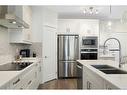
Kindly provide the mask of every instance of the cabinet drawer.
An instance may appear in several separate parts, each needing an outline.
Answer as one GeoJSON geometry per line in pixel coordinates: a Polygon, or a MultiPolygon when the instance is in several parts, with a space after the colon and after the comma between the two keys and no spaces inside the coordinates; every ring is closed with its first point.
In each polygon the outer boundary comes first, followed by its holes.
{"type": "Polygon", "coordinates": [[[25,88],[32,83],[35,79],[35,70],[33,69],[31,70],[23,76],[22,77],[23,82],[22,80],[23,89],[24,88],[25,88]]]}
{"type": "Polygon", "coordinates": [[[0,87],[0,89],[5,89],[3,90],[8,89],[10,88],[10,87],[9,83],[6,84],[0,87]]]}
{"type": "Polygon", "coordinates": [[[110,90],[111,90],[120,89],[111,83],[105,80],[105,89],[110,90]]]}
{"type": "Polygon", "coordinates": [[[37,87],[36,80],[34,80],[28,85],[27,85],[26,89],[37,89],[37,87]]]}
{"type": "Polygon", "coordinates": [[[98,75],[89,69],[88,68],[84,68],[85,76],[83,77],[87,77],[85,79],[92,83],[92,89],[103,89],[104,87],[104,79],[102,78],[98,75]]]}
{"type": "Polygon", "coordinates": [[[15,79],[10,82],[10,89],[20,89],[21,87],[22,81],[21,83],[21,78],[20,77],[16,77],[15,79]]]}

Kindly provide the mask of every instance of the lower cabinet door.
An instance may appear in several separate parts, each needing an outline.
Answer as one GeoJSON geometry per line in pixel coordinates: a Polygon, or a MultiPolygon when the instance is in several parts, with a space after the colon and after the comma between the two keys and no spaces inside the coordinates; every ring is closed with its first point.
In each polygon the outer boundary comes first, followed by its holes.
{"type": "Polygon", "coordinates": [[[6,90],[4,89],[10,89],[10,83],[8,83],[0,87],[0,89],[6,90]]]}
{"type": "Polygon", "coordinates": [[[84,67],[83,70],[83,89],[104,89],[104,79],[100,77],[100,76],[93,72],[89,69],[84,67]]]}
{"type": "Polygon", "coordinates": [[[34,81],[31,81],[31,83],[27,85],[26,89],[37,89],[37,87],[36,80],[32,80],[34,81]]]}
{"type": "Polygon", "coordinates": [[[21,77],[16,77],[15,79],[10,82],[10,89],[20,89],[22,85],[22,82],[21,77]]]}
{"type": "Polygon", "coordinates": [[[24,89],[27,88],[28,88],[28,86],[32,84],[35,79],[35,69],[34,68],[32,69],[24,75],[22,77],[22,85],[24,89]]]}
{"type": "Polygon", "coordinates": [[[112,84],[107,81],[105,81],[105,89],[110,90],[112,90],[119,89],[119,88],[112,84]]]}

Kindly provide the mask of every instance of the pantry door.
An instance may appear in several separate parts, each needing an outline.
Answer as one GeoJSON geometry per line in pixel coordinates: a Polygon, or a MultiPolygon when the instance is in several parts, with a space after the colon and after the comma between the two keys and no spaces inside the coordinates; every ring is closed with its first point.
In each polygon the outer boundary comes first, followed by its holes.
{"type": "Polygon", "coordinates": [[[57,78],[57,49],[56,51],[57,47],[57,38],[56,29],[48,26],[44,26],[43,37],[43,41],[42,45],[43,43],[42,49],[43,47],[42,55],[43,53],[42,57],[43,55],[43,64],[42,62],[43,66],[42,70],[43,72],[43,78],[42,76],[43,82],[46,82],[57,78]]]}

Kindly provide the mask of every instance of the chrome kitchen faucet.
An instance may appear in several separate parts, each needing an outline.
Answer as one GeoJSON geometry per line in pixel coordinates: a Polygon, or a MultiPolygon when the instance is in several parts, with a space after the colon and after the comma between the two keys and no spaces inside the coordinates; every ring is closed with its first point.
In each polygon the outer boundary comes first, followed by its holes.
{"type": "MultiPolygon", "coordinates": [[[[119,67],[120,69],[122,64],[121,59],[121,45],[120,41],[116,38],[108,38],[104,43],[104,50],[105,52],[106,42],[113,39],[117,41],[119,44],[119,67]]],[[[103,53],[104,53],[104,52],[103,51],[103,53]]]]}

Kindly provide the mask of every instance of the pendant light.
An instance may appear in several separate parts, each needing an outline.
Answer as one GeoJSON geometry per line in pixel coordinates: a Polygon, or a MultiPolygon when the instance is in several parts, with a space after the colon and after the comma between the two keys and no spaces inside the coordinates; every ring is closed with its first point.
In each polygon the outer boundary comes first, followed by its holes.
{"type": "MultiPolygon", "coordinates": [[[[111,20],[109,20],[107,24],[109,27],[110,29],[112,25],[112,24],[111,20]]],[[[111,19],[111,12],[112,14],[111,4],[109,10],[110,14],[109,19],[111,19]]]]}
{"type": "Polygon", "coordinates": [[[97,15],[99,12],[97,8],[90,6],[92,7],[84,8],[83,13],[89,15],[97,15]]]}

